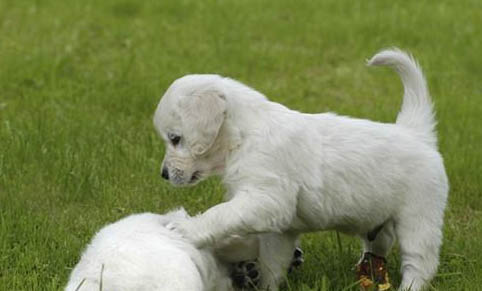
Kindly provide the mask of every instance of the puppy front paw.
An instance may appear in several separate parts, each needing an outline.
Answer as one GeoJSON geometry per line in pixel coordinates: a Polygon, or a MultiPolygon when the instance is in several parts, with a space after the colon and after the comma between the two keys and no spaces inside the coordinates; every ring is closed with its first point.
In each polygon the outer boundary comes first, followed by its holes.
{"type": "Polygon", "coordinates": [[[189,219],[184,221],[173,221],[166,225],[166,228],[172,231],[177,233],[194,245],[194,246],[198,247],[202,247],[209,243],[208,237],[202,231],[196,224],[194,220],[189,219]]]}
{"type": "Polygon", "coordinates": [[[252,260],[248,261],[244,261],[232,264],[231,276],[234,286],[238,289],[244,290],[248,289],[252,289],[257,290],[260,280],[260,274],[259,265],[257,260],[252,260]]]}

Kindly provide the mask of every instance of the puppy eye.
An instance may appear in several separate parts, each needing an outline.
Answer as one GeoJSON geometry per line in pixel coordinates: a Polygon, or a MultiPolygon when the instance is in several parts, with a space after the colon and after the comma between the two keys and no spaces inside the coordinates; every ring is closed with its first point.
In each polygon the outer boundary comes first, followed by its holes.
{"type": "Polygon", "coordinates": [[[168,136],[168,138],[173,145],[175,146],[180,143],[181,136],[175,134],[169,133],[168,136]]]}

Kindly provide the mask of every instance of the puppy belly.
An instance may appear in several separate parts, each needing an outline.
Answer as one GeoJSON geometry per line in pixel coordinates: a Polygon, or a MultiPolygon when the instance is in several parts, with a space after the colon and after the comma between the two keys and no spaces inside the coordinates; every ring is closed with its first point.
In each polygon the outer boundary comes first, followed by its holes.
{"type": "Polygon", "coordinates": [[[324,201],[314,201],[311,199],[301,199],[298,201],[297,216],[292,226],[296,231],[308,232],[324,230],[337,230],[348,234],[357,235],[364,235],[391,218],[394,208],[393,204],[381,206],[377,203],[351,203],[349,202],[354,200],[347,199],[344,201],[338,199],[334,202],[329,199],[324,199],[324,201]]]}

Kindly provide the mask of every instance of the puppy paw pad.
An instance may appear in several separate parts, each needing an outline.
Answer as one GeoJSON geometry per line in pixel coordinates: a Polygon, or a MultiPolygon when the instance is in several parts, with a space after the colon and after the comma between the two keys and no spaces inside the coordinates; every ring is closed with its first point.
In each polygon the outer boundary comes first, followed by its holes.
{"type": "Polygon", "coordinates": [[[258,263],[255,259],[254,261],[245,261],[237,263],[232,265],[231,277],[235,286],[240,289],[255,289],[258,285],[260,280],[260,276],[258,263]]]}
{"type": "Polygon", "coordinates": [[[296,247],[294,251],[293,256],[288,272],[292,272],[295,269],[301,266],[304,262],[304,255],[302,249],[298,247],[296,247]]]}

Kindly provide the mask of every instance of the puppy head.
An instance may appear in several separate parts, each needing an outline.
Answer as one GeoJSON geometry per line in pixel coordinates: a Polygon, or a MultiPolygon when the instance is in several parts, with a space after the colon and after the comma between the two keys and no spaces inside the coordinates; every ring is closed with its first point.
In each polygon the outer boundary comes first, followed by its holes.
{"type": "Polygon", "coordinates": [[[207,176],[217,173],[224,167],[223,151],[217,142],[220,130],[224,122],[226,109],[226,102],[224,93],[218,85],[222,78],[216,75],[188,75],[177,80],[171,85],[161,99],[154,116],[154,124],[160,136],[165,140],[166,152],[161,168],[162,177],[169,180],[173,185],[182,186],[195,184],[207,176]]]}

